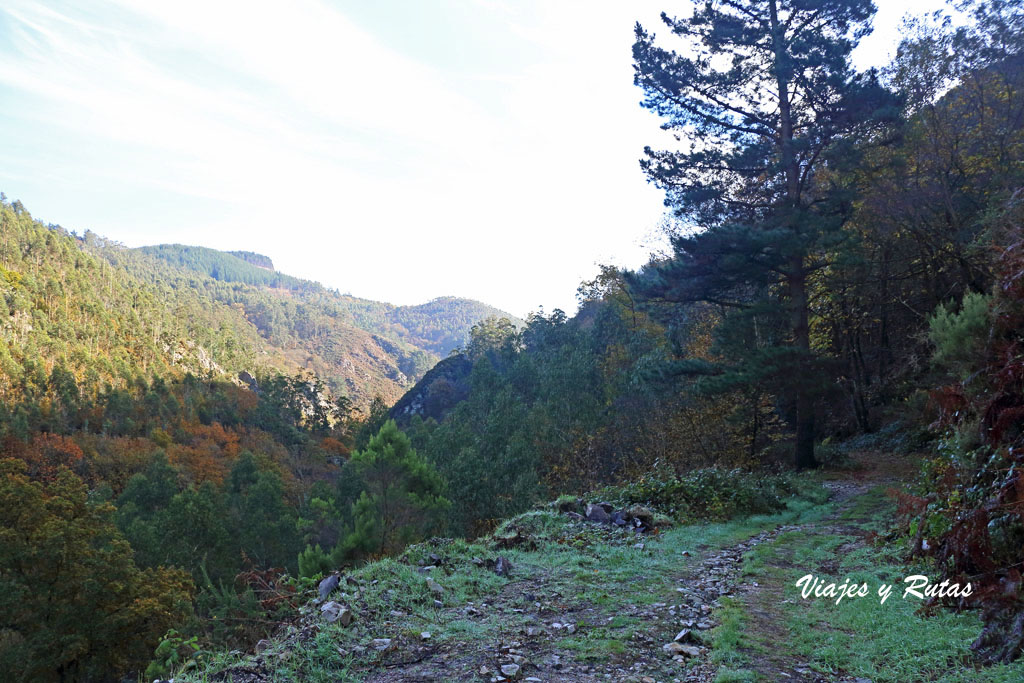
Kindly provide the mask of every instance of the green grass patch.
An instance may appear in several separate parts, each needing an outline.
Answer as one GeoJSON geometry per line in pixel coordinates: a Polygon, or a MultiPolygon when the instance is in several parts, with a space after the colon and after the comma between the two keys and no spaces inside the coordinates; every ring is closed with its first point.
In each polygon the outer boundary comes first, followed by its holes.
{"type": "MultiPolygon", "coordinates": [[[[916,573],[930,574],[927,567],[912,568],[899,563],[892,548],[867,544],[862,534],[845,532],[851,527],[876,528],[890,518],[893,508],[878,489],[858,498],[836,516],[839,530],[824,526],[779,535],[772,543],[761,544],[748,555],[743,570],[748,579],[777,589],[778,618],[789,637],[772,640],[774,658],[804,663],[826,676],[842,675],[868,678],[875,682],[923,681],[1008,683],[1024,680],[1024,662],[981,669],[973,665],[968,647],[982,627],[977,613],[958,613],[944,609],[928,617],[920,613],[921,600],[902,598],[903,577],[916,573]],[[811,572],[825,581],[867,583],[870,591],[866,597],[848,598],[836,605],[834,599],[812,597],[804,600],[795,584],[798,578],[811,572]],[[881,605],[876,591],[882,582],[895,586],[892,595],[881,605]]],[[[743,653],[757,651],[761,634],[743,632],[743,608],[732,603],[717,613],[722,624],[715,632],[716,660],[729,667],[744,665],[743,653]]]]}
{"type": "MultiPolygon", "coordinates": [[[[349,572],[338,591],[330,597],[354,609],[356,620],[347,627],[321,625],[313,637],[304,640],[289,636],[276,640],[263,660],[275,681],[357,680],[380,663],[381,655],[368,646],[373,638],[392,638],[402,651],[418,644],[419,632],[430,631],[432,644],[485,649],[497,642],[523,638],[527,625],[538,626],[581,661],[594,662],[628,658],[638,637],[671,640],[674,632],[651,634],[649,621],[633,613],[657,602],[671,604],[679,601],[678,578],[706,552],[738,543],[766,528],[818,519],[828,507],[819,505],[824,496],[815,475],[791,478],[788,490],[810,492],[803,496],[788,492],[768,513],[697,525],[678,524],[656,534],[639,535],[630,530],[573,521],[550,506],[520,515],[503,523],[491,536],[475,541],[436,539],[412,546],[397,557],[380,560],[349,572]],[[513,564],[511,577],[499,576],[481,561],[502,556],[513,564]],[[554,632],[552,621],[575,624],[576,633],[554,632]],[[440,595],[428,587],[427,576],[445,589],[440,595]],[[423,565],[436,565],[424,574],[423,565]]],[[[182,681],[201,681],[205,674],[225,670],[230,662],[212,661],[205,668],[177,677],[182,681]]],[[[316,605],[310,605],[307,619],[316,620],[316,605]]],[[[730,475],[717,484],[727,487],[733,480],[730,475]]],[[[666,660],[667,669],[678,672],[678,666],[666,660]]]]}

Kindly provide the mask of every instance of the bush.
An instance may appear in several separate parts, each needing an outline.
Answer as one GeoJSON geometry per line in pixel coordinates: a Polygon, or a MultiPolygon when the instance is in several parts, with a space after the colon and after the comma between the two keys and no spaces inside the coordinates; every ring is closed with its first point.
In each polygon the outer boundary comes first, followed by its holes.
{"type": "Polygon", "coordinates": [[[940,304],[933,315],[929,318],[929,339],[935,347],[933,362],[936,366],[948,370],[962,380],[976,368],[978,349],[983,347],[990,328],[990,315],[991,297],[980,293],[969,292],[964,295],[959,313],[955,312],[944,304],[940,304]]]}
{"type": "Polygon", "coordinates": [[[835,447],[846,453],[864,450],[873,450],[903,454],[919,452],[930,449],[935,443],[936,435],[930,428],[913,425],[913,421],[897,420],[886,425],[875,432],[858,435],[835,447]]]}
{"type": "Polygon", "coordinates": [[[814,494],[814,487],[807,486],[801,478],[793,474],[773,474],[711,468],[695,470],[680,476],[665,467],[658,467],[637,481],[619,486],[607,487],[593,493],[596,498],[623,505],[642,504],[679,520],[721,520],[740,515],[766,514],[785,509],[787,500],[797,495],[824,500],[823,493],[814,494]]]}

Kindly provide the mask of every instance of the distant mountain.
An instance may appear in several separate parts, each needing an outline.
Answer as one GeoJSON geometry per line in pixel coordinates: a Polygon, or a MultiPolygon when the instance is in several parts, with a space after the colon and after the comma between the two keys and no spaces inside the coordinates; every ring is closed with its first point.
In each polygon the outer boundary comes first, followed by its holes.
{"type": "Polygon", "coordinates": [[[165,245],[132,249],[89,232],[81,238],[57,226],[48,226],[33,219],[21,205],[3,204],[0,244],[0,300],[7,301],[8,315],[0,325],[0,333],[8,342],[0,346],[0,398],[27,382],[44,387],[55,369],[69,372],[87,395],[105,386],[127,386],[139,378],[191,373],[201,376],[236,376],[244,370],[251,373],[312,371],[337,395],[346,395],[362,410],[378,394],[390,404],[453,348],[464,345],[473,324],[490,315],[512,317],[476,301],[446,297],[418,306],[396,306],[340,294],[317,283],[276,272],[269,257],[245,251],[225,252],[195,246],[165,245]]]}
{"type": "Polygon", "coordinates": [[[173,244],[139,247],[138,251],[162,260],[172,265],[203,274],[220,282],[245,284],[288,291],[292,295],[309,301],[336,314],[352,325],[368,332],[385,337],[400,345],[405,344],[441,357],[462,346],[468,341],[469,331],[475,323],[492,316],[508,318],[520,326],[524,322],[503,311],[474,300],[455,297],[441,297],[420,305],[400,306],[355,297],[326,288],[319,283],[275,272],[270,258],[250,252],[224,252],[208,248],[173,244]]]}
{"type": "Polygon", "coordinates": [[[454,297],[440,297],[420,305],[395,307],[387,315],[389,321],[402,336],[412,344],[430,350],[440,356],[447,356],[453,349],[465,346],[469,339],[469,331],[475,323],[490,317],[507,318],[520,327],[526,325],[523,321],[505,312],[474,300],[454,297]]]}

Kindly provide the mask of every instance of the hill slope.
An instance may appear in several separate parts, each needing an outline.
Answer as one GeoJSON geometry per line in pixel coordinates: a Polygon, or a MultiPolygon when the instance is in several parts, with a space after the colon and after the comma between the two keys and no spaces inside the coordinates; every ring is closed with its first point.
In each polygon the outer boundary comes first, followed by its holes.
{"type": "Polygon", "coordinates": [[[276,272],[269,257],[249,252],[222,252],[207,248],[169,245],[131,249],[87,231],[82,238],[61,228],[36,221],[19,203],[3,205],[0,250],[0,293],[9,309],[1,331],[7,343],[0,350],[0,393],[44,391],[54,367],[67,369],[87,393],[108,384],[120,387],[140,377],[192,374],[235,377],[240,371],[312,372],[321,378],[335,395],[347,395],[358,409],[364,409],[376,395],[391,403],[446,353],[464,343],[473,324],[487,315],[508,315],[475,301],[445,297],[421,306],[403,307],[343,295],[312,282],[276,272]]]}
{"type": "Polygon", "coordinates": [[[174,266],[200,273],[220,282],[249,284],[260,287],[284,290],[295,296],[303,297],[358,328],[435,354],[441,358],[468,341],[469,331],[474,324],[488,317],[508,318],[520,326],[522,321],[506,312],[474,300],[457,297],[440,297],[423,304],[408,306],[398,306],[343,294],[315,282],[276,272],[269,257],[249,252],[222,252],[210,248],[172,244],[139,247],[138,251],[162,260],[174,266]]]}
{"type": "Polygon", "coordinates": [[[441,358],[467,342],[472,325],[490,316],[505,317],[522,324],[516,317],[477,301],[447,296],[416,306],[397,306],[342,294],[316,283],[275,272],[270,258],[248,252],[223,252],[207,248],[181,245],[159,245],[130,251],[150,265],[138,270],[141,277],[186,278],[189,286],[202,288],[213,300],[238,308],[268,342],[282,351],[289,360],[322,376],[333,391],[346,393],[362,406],[378,394],[391,403],[441,358]]]}

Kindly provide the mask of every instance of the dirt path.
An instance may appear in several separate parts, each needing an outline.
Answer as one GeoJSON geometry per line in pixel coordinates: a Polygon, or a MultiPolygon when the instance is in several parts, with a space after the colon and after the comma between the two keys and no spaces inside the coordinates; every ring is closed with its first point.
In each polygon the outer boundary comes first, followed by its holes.
{"type": "MultiPolygon", "coordinates": [[[[776,578],[756,584],[742,577],[744,561],[761,544],[773,545],[779,537],[788,534],[844,533],[859,539],[868,533],[858,526],[856,512],[870,518],[872,510],[855,511],[861,495],[881,484],[904,480],[909,466],[904,459],[885,459],[875,455],[863,455],[858,469],[829,476],[826,486],[832,489],[833,512],[818,521],[795,525],[780,525],[756,531],[738,543],[706,551],[673,576],[674,588],[665,599],[649,603],[637,595],[635,603],[627,601],[611,616],[587,596],[573,594],[573,588],[551,572],[535,571],[526,579],[509,583],[490,602],[460,607],[452,617],[471,619],[482,612],[506,616],[509,628],[486,640],[467,638],[436,647],[428,647],[376,670],[366,679],[378,683],[404,681],[500,680],[658,683],[670,681],[714,681],[722,668],[710,647],[725,605],[744,612],[744,632],[751,636],[749,645],[743,636],[735,646],[757,679],[769,681],[864,681],[848,677],[822,677],[782,647],[762,646],[789,640],[780,604],[785,587],[776,578]],[[631,624],[637,625],[626,641],[614,642],[614,635],[628,633],[631,624]],[[581,636],[575,641],[565,638],[578,631],[581,636]],[[587,648],[601,649],[599,657],[587,648]]],[[[642,592],[648,577],[640,574],[630,586],[609,586],[609,590],[642,592]]],[[[782,566],[791,560],[784,553],[773,553],[771,561],[782,566]]]]}
{"type": "MultiPolygon", "coordinates": [[[[772,549],[759,572],[760,582],[738,578],[744,560],[727,551],[736,610],[743,615],[743,638],[736,648],[746,659],[744,669],[753,672],[758,680],[810,683],[870,683],[869,679],[840,675],[826,676],[812,670],[809,664],[785,646],[792,636],[786,625],[783,596],[794,588],[781,578],[782,571],[795,568],[793,552],[784,545],[772,549]]],[[[775,546],[777,539],[784,534],[846,536],[852,539],[838,548],[835,558],[813,567],[799,567],[825,576],[834,576],[838,570],[838,558],[863,546],[871,532],[866,529],[880,512],[878,503],[864,501],[865,494],[882,486],[899,486],[913,475],[917,463],[905,457],[889,457],[876,453],[860,453],[852,460],[856,469],[831,474],[824,485],[831,490],[832,512],[820,520],[792,526],[778,527],[759,543],[775,546]]],[[[715,681],[721,668],[705,661],[685,680],[707,682],[715,681]]]]}

